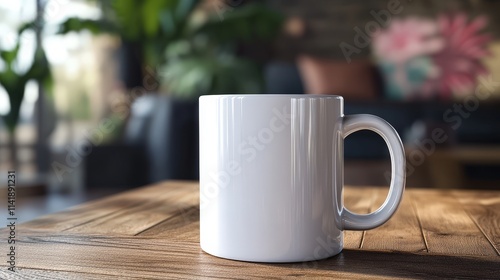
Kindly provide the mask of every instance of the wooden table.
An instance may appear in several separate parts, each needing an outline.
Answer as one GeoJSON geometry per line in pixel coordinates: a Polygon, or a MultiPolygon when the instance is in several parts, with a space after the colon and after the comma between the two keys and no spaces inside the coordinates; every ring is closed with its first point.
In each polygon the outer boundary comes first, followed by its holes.
{"type": "MultiPolygon", "coordinates": [[[[345,249],[340,255],[322,261],[288,264],[247,263],[216,258],[203,252],[199,246],[198,184],[190,182],[168,182],[127,192],[78,206],[65,211],[40,218],[17,227],[17,273],[8,272],[5,261],[1,261],[0,279],[161,279],[184,278],[291,278],[300,277],[317,278],[328,277],[354,279],[377,278],[418,278],[427,279],[436,277],[490,279],[500,279],[500,192],[437,190],[408,190],[400,208],[391,221],[378,229],[364,232],[345,232],[345,249]]],[[[358,212],[368,212],[378,207],[385,197],[386,190],[374,188],[346,188],[345,197],[346,205],[358,212]]],[[[5,227],[1,232],[1,236],[8,236],[5,227]]]]}

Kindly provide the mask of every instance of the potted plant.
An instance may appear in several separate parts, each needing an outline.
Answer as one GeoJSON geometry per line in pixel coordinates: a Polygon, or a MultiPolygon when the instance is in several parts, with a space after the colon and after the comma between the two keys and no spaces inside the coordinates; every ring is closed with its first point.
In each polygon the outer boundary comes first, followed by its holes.
{"type": "Polygon", "coordinates": [[[119,36],[122,42],[121,48],[118,53],[121,65],[120,76],[126,88],[143,87],[144,65],[158,65],[164,62],[163,51],[171,41],[177,38],[187,23],[187,19],[197,5],[201,0],[170,0],[166,1],[150,0],[110,0],[99,2],[104,16],[100,19],[84,19],[76,17],[69,18],[60,25],[59,34],[87,30],[95,34],[105,33],[119,36]]]}
{"type": "Polygon", "coordinates": [[[94,33],[110,33],[119,35],[124,44],[130,43],[136,46],[142,59],[141,67],[147,65],[159,69],[158,77],[163,95],[148,95],[133,104],[128,124],[130,133],[125,133],[126,141],[132,139],[133,144],[143,145],[149,159],[150,181],[156,181],[167,179],[195,179],[198,175],[197,159],[198,155],[198,114],[197,100],[200,95],[218,93],[258,93],[262,88],[262,77],[260,64],[240,55],[240,44],[257,41],[268,42],[281,29],[282,15],[269,9],[264,4],[248,4],[240,3],[234,7],[228,6],[223,17],[220,17],[220,7],[206,6],[206,1],[184,0],[159,1],[151,0],[112,0],[102,7],[111,9],[106,18],[99,20],[92,20],[72,18],[62,24],[60,33],[87,29],[94,33]]]}
{"type": "Polygon", "coordinates": [[[198,96],[206,94],[246,93],[260,93],[263,88],[262,65],[247,57],[240,55],[240,45],[256,42],[261,42],[260,48],[265,49],[265,43],[269,43],[280,30],[283,20],[281,14],[271,10],[264,5],[258,4],[243,4],[226,12],[222,19],[217,10],[210,9],[198,11],[191,24],[187,24],[177,40],[170,42],[165,51],[165,64],[160,67],[159,74],[161,89],[168,96],[158,96],[149,100],[152,114],[149,130],[147,149],[151,160],[151,174],[152,182],[167,179],[198,179],[198,96]]]}
{"type": "Polygon", "coordinates": [[[260,48],[265,51],[266,43],[270,42],[280,31],[283,20],[282,15],[270,9],[263,4],[246,4],[233,9],[225,14],[223,19],[213,11],[209,12],[205,19],[191,26],[187,25],[187,29],[177,40],[170,43],[165,52],[165,64],[161,67],[160,78],[164,91],[174,96],[184,98],[196,98],[202,94],[229,93],[258,93],[262,91],[263,85],[261,66],[251,59],[240,55],[238,47],[242,45],[257,42],[261,43],[260,48]]]}

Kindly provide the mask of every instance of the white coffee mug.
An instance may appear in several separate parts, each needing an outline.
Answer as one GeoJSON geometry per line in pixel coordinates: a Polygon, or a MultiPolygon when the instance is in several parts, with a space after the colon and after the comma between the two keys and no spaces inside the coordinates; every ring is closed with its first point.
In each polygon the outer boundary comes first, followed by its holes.
{"type": "Polygon", "coordinates": [[[338,254],[343,249],[343,230],[368,230],[382,225],[394,214],[402,198],[405,182],[405,155],[402,143],[395,129],[385,121],[373,115],[361,115],[343,116],[343,98],[339,96],[293,95],[211,95],[200,97],[200,244],[204,251],[215,256],[230,259],[257,262],[297,262],[323,259],[338,254]],[[347,136],[359,130],[371,130],[383,137],[389,148],[392,164],[392,175],[389,194],[384,204],[375,212],[365,215],[355,214],[343,207],[343,142],[347,136]]]}

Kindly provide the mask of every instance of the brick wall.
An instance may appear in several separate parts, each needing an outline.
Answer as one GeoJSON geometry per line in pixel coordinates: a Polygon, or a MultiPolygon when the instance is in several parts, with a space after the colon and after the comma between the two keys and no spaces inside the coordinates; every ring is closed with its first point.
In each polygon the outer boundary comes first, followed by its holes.
{"type": "MultiPolygon", "coordinates": [[[[307,23],[307,34],[302,38],[281,38],[277,44],[277,52],[281,58],[291,58],[300,53],[307,53],[325,57],[341,59],[344,57],[339,46],[341,42],[347,42],[352,44],[355,34],[354,28],[359,27],[363,29],[369,21],[373,21],[372,11],[378,12],[383,9],[387,10],[388,5],[393,1],[399,2],[402,11],[396,16],[418,15],[431,17],[443,12],[465,11],[473,16],[479,14],[484,13],[490,16],[491,24],[490,31],[500,38],[500,18],[497,14],[500,10],[500,0],[370,0],[270,0],[271,4],[289,16],[302,17],[307,23]]],[[[355,56],[361,58],[369,55],[369,48],[364,48],[362,53],[355,56]]]]}

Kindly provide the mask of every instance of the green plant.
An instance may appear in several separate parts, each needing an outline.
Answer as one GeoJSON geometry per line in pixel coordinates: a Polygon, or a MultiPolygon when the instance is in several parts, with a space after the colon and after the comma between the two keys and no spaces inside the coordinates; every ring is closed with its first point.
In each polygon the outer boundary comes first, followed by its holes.
{"type": "Polygon", "coordinates": [[[95,34],[106,33],[119,35],[123,42],[137,43],[141,48],[143,62],[151,66],[161,65],[162,88],[172,95],[188,98],[215,92],[234,92],[247,93],[258,92],[262,87],[261,71],[258,64],[235,54],[238,44],[257,40],[268,41],[279,31],[283,19],[280,14],[269,9],[264,4],[247,4],[226,12],[223,19],[214,13],[208,20],[197,22],[193,15],[203,0],[109,0],[101,2],[104,15],[102,19],[97,20],[70,18],[61,25],[59,33],[63,34],[74,31],[88,30],[95,34]]]}
{"type": "Polygon", "coordinates": [[[120,36],[124,42],[135,43],[139,44],[142,48],[142,58],[144,62],[150,65],[155,65],[162,62],[163,58],[163,52],[169,42],[179,37],[179,33],[183,30],[187,22],[186,20],[200,1],[201,0],[106,0],[100,1],[104,16],[98,20],[75,18],[70,18],[61,24],[58,34],[64,34],[75,31],[88,30],[94,34],[108,33],[120,36]]]}
{"type": "MultiPolygon", "coordinates": [[[[45,53],[41,46],[37,46],[35,51],[33,63],[29,69],[23,73],[20,73],[15,69],[14,64],[18,55],[20,47],[19,41],[12,50],[0,50],[0,57],[6,65],[0,72],[0,84],[6,91],[8,95],[10,104],[10,111],[4,116],[2,116],[9,132],[14,133],[19,117],[21,104],[24,98],[24,92],[26,84],[31,80],[36,80],[45,86],[49,86],[51,82],[51,77],[49,64],[46,58],[45,53]]],[[[27,29],[23,28],[19,33],[20,35],[27,29]]]]}
{"type": "MultiPolygon", "coordinates": [[[[26,71],[22,72],[16,69],[15,62],[19,55],[20,43],[20,39],[15,46],[12,50],[0,50],[0,57],[4,63],[4,68],[0,70],[0,85],[4,88],[7,93],[10,105],[10,110],[6,115],[1,116],[5,124],[10,135],[11,156],[15,166],[17,164],[15,132],[19,120],[21,104],[24,98],[26,84],[32,80],[38,81],[40,85],[46,89],[45,92],[50,92],[50,87],[52,83],[52,78],[48,61],[45,55],[43,48],[38,44],[36,48],[32,65],[26,71]]],[[[26,24],[20,28],[18,33],[20,38],[26,30],[35,30],[36,22],[26,24]]]]}
{"type": "Polygon", "coordinates": [[[282,15],[268,8],[262,4],[248,4],[237,8],[225,14],[223,20],[214,14],[206,21],[184,31],[182,38],[170,44],[165,52],[166,62],[161,72],[163,88],[172,95],[185,98],[194,98],[203,94],[226,93],[258,93],[262,88],[262,80],[261,70],[258,64],[250,60],[237,55],[237,48],[240,43],[247,43],[256,42],[265,43],[272,39],[280,30],[283,20],[282,15]]]}

